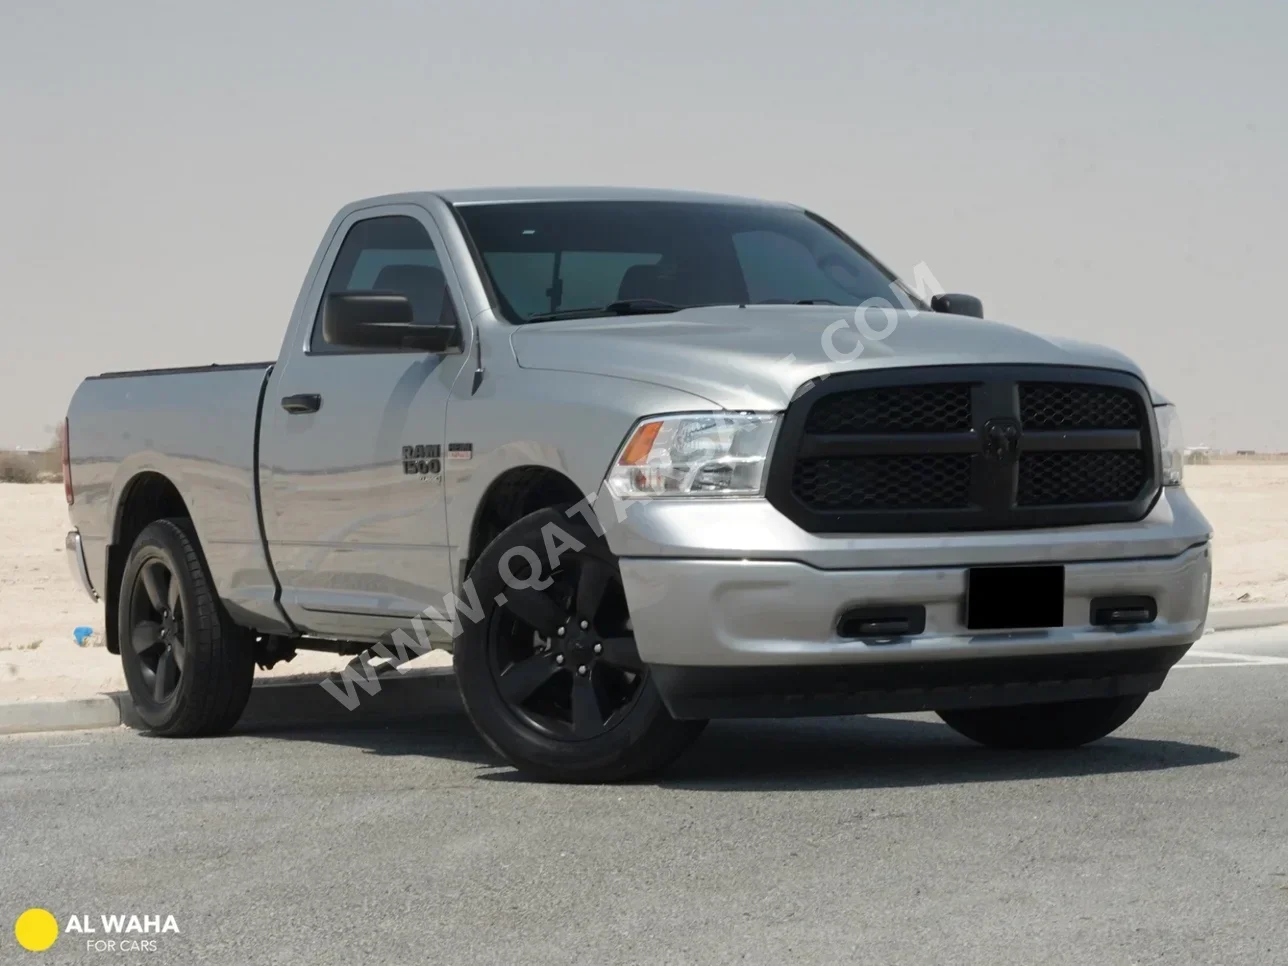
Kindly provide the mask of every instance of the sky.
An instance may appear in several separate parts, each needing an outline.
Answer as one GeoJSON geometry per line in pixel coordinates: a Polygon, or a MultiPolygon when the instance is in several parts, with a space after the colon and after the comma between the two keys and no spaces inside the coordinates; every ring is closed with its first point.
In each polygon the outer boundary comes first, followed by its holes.
{"type": "Polygon", "coordinates": [[[0,357],[0,448],[43,446],[83,376],[112,369],[273,359],[314,247],[335,211],[351,199],[394,191],[511,184],[603,184],[700,189],[795,201],[826,215],[906,278],[923,261],[946,289],[980,295],[988,316],[1033,330],[1105,343],[1130,355],[1180,408],[1189,443],[1288,451],[1288,2],[916,2],[912,0],[704,0],[487,2],[268,0],[79,2],[0,0],[0,276],[7,350],[0,357]]]}

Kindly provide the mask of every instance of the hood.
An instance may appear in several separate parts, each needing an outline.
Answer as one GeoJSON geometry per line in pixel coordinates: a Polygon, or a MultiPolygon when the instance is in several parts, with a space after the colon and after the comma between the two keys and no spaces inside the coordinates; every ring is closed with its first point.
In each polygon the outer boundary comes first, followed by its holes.
{"type": "MultiPolygon", "coordinates": [[[[1144,379],[1138,367],[1124,356],[1106,348],[1075,341],[1040,336],[1012,326],[973,318],[929,312],[892,312],[893,327],[884,339],[862,336],[848,306],[767,306],[691,308],[674,314],[535,323],[515,328],[511,341],[520,367],[607,375],[662,385],[704,397],[722,408],[771,411],[784,409],[803,383],[833,373],[895,367],[976,364],[1039,364],[1098,367],[1130,372],[1144,379]]],[[[872,309],[867,332],[879,335],[891,321],[872,309]]]]}

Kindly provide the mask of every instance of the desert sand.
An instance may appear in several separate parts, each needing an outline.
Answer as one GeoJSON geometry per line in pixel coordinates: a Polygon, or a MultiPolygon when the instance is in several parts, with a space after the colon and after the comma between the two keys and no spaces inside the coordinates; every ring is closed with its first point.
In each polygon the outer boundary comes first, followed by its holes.
{"type": "MultiPolygon", "coordinates": [[[[69,574],[62,543],[69,524],[61,484],[0,484],[0,702],[78,697],[125,689],[119,659],[102,647],[103,607],[89,600],[69,574]],[[72,630],[79,626],[95,628],[91,646],[77,647],[72,630]]],[[[1215,526],[1216,572],[1212,601],[1215,606],[1243,603],[1288,603],[1288,463],[1246,463],[1186,467],[1186,486],[1215,526]]],[[[332,655],[302,652],[293,661],[258,674],[286,675],[339,669],[347,660],[332,655]]],[[[416,664],[447,664],[446,655],[436,651],[416,664]]]]}
{"type": "Polygon", "coordinates": [[[1227,606],[1242,603],[1288,603],[1288,462],[1249,462],[1186,466],[1185,487],[1212,524],[1214,532],[1214,582],[1211,601],[1213,606],[1227,606]]]}
{"type": "MultiPolygon", "coordinates": [[[[0,702],[86,697],[126,689],[119,658],[102,647],[103,606],[90,600],[69,572],[62,543],[70,526],[62,484],[0,484],[0,702]],[[77,626],[89,626],[96,631],[90,646],[78,647],[72,633],[77,626]]],[[[293,660],[255,674],[277,676],[338,670],[350,659],[322,653],[301,651],[293,660]]],[[[450,664],[450,656],[438,650],[414,662],[415,667],[450,664]]]]}

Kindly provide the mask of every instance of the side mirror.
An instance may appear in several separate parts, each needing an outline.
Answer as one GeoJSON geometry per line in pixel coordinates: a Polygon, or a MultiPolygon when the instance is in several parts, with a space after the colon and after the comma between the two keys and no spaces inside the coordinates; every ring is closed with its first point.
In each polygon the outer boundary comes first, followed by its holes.
{"type": "Polygon", "coordinates": [[[935,312],[980,318],[984,317],[982,301],[973,295],[959,294],[942,294],[933,296],[931,300],[931,308],[935,312]]]}
{"type": "Polygon", "coordinates": [[[329,344],[356,348],[421,350],[436,353],[448,351],[459,346],[459,329],[457,325],[413,325],[413,310],[409,299],[403,294],[375,291],[335,292],[327,296],[323,310],[323,338],[329,344]]]}

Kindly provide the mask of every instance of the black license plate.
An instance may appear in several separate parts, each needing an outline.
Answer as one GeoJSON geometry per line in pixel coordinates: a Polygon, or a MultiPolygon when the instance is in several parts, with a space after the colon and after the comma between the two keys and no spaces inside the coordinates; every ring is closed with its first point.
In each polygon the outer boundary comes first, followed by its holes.
{"type": "Polygon", "coordinates": [[[966,628],[974,630],[1020,629],[1058,627],[1063,625],[1064,587],[1064,566],[1029,566],[1025,567],[988,567],[970,568],[968,572],[966,618],[966,628]]]}

